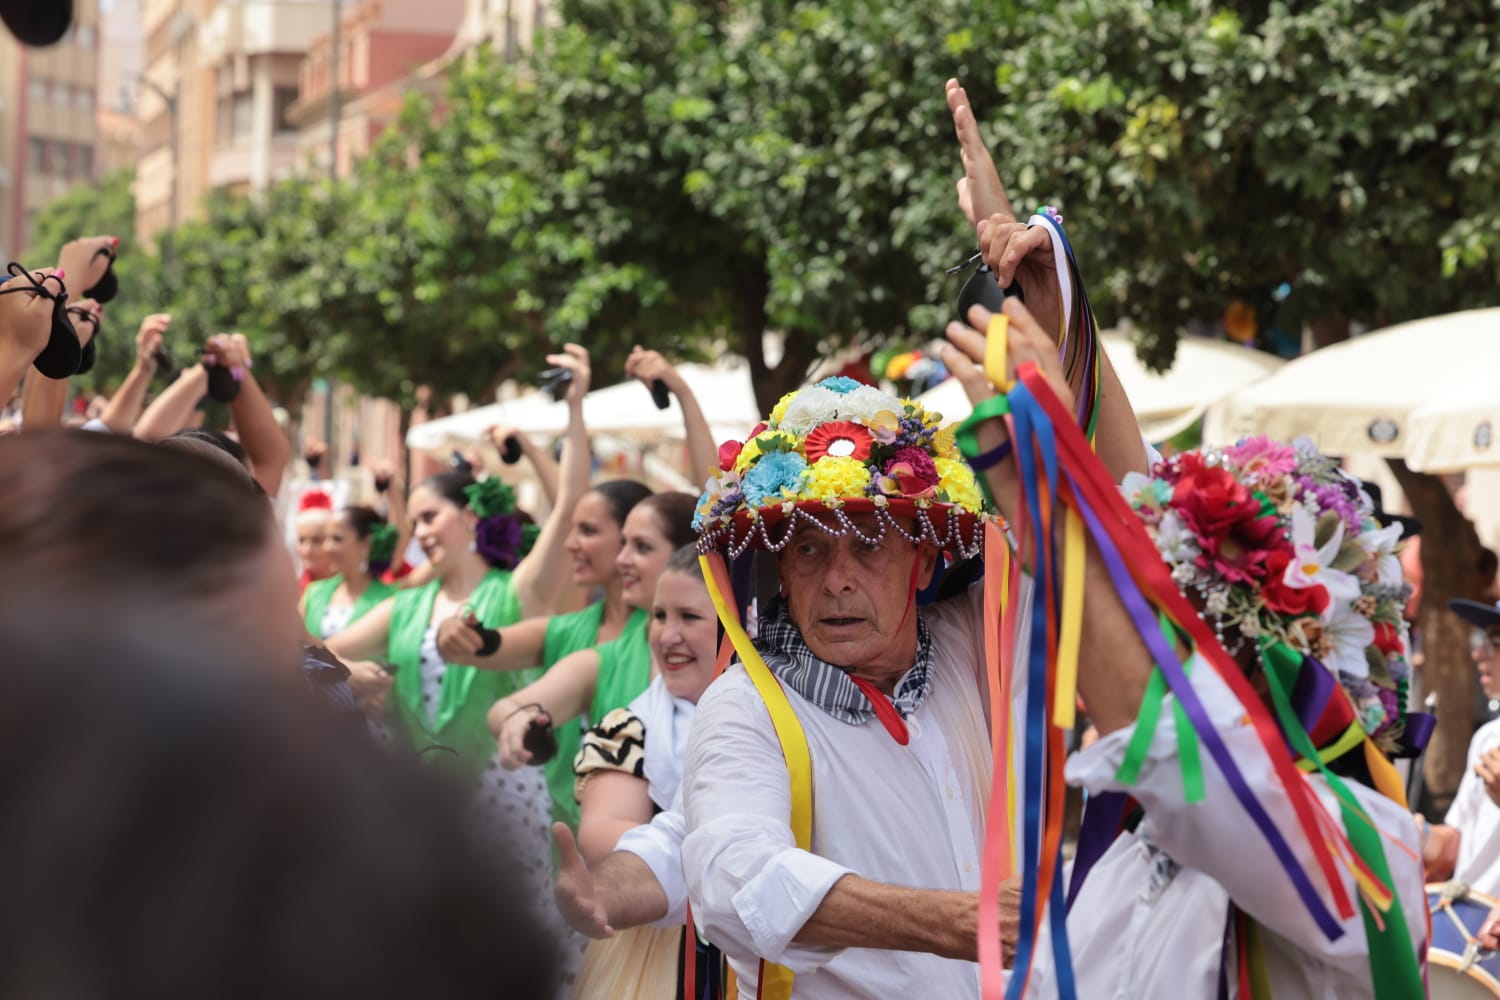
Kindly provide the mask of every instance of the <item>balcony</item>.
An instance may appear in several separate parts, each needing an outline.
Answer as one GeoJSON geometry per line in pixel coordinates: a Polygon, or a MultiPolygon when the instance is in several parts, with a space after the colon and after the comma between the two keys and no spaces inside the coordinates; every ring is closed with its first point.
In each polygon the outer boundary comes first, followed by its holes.
{"type": "Polygon", "coordinates": [[[199,43],[205,64],[212,65],[233,57],[278,53],[301,53],[308,49],[315,38],[330,31],[332,7],[327,3],[266,0],[251,0],[243,4],[219,5],[199,27],[199,43]]]}

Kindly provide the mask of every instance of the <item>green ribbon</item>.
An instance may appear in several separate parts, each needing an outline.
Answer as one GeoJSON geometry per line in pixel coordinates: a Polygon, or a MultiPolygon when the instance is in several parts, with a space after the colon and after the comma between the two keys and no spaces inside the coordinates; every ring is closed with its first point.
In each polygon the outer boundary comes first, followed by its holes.
{"type": "MultiPolygon", "coordinates": [[[[1003,395],[996,395],[977,404],[968,418],[955,429],[955,440],[966,459],[977,459],[983,454],[977,436],[978,428],[991,419],[1002,418],[1010,413],[1009,399],[1003,395]]],[[[989,487],[986,474],[978,473],[975,477],[990,509],[998,509],[989,487]]]]}
{"type": "MultiPolygon", "coordinates": [[[[1131,786],[1138,781],[1160,720],[1161,707],[1167,693],[1167,683],[1159,665],[1151,673],[1133,734],[1124,759],[1117,773],[1117,781],[1131,786]]],[[[1202,802],[1206,796],[1204,777],[1198,738],[1183,707],[1174,698],[1173,711],[1185,801],[1189,803],[1202,802]]],[[[1169,619],[1163,614],[1159,618],[1159,626],[1169,643],[1175,643],[1177,636],[1169,619]]],[[[1189,675],[1194,661],[1190,657],[1183,665],[1184,674],[1189,675]]]]}

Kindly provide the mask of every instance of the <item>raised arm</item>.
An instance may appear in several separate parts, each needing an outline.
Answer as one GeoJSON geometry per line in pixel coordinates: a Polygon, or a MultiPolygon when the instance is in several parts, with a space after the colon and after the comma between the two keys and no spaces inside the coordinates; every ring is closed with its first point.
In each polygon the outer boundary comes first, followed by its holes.
{"type": "Polygon", "coordinates": [[[135,425],[133,433],[136,438],[148,441],[157,441],[170,436],[187,426],[195,408],[207,392],[208,374],[203,364],[197,363],[182,370],[177,379],[151,402],[135,425]]]}
{"type": "MultiPolygon", "coordinates": [[[[31,430],[61,425],[70,383],[69,378],[51,379],[37,373],[36,377],[26,379],[23,389],[22,405],[23,427],[31,430]]],[[[85,299],[74,305],[67,306],[66,312],[77,336],[80,348],[86,347],[98,334],[103,308],[94,300],[85,299]]]]}
{"type": "Polygon", "coordinates": [[[133,367],[105,408],[100,420],[114,433],[129,434],[142,414],[146,395],[157,368],[156,353],[160,348],[171,319],[170,314],[152,314],[144,319],[136,337],[136,357],[133,367]]]}
{"type": "Polygon", "coordinates": [[[582,411],[583,399],[589,389],[590,369],[587,351],[578,344],[566,344],[563,354],[547,355],[548,364],[568,368],[572,373],[567,394],[570,417],[562,451],[561,474],[557,502],[544,524],[533,548],[515,571],[514,582],[523,618],[554,613],[569,581],[566,573],[556,572],[564,557],[564,549],[576,503],[587,490],[591,463],[591,453],[582,411]]]}
{"type": "Polygon", "coordinates": [[[719,469],[717,450],[712,433],[693,392],[678,370],[660,354],[653,350],[646,350],[637,345],[625,363],[626,376],[637,378],[650,387],[658,378],[677,399],[682,410],[690,464],[689,479],[693,484],[701,484],[719,469]]]}
{"type": "MultiPolygon", "coordinates": [[[[1044,227],[1028,228],[1014,212],[987,146],[984,142],[965,92],[957,80],[948,80],[946,91],[965,174],[958,184],[960,206],[976,229],[984,259],[1002,288],[1019,281],[1028,309],[1054,341],[1061,325],[1062,309],[1050,234],[1044,227]]],[[[1130,471],[1146,472],[1146,455],[1134,411],[1105,351],[1100,351],[1101,378],[1096,449],[1117,483],[1130,471]]],[[[1075,394],[1084,373],[1073,372],[1075,394]]]]}
{"type": "Polygon", "coordinates": [[[522,454],[531,464],[550,508],[556,506],[560,472],[559,467],[548,449],[537,446],[529,436],[507,425],[496,425],[485,430],[485,437],[503,456],[509,439],[515,439],[522,454]]]}
{"type": "Polygon", "coordinates": [[[291,454],[290,445],[275,418],[272,408],[253,375],[247,339],[238,333],[218,338],[220,348],[242,372],[240,391],[230,406],[235,428],[252,466],[254,477],[271,497],[276,497],[291,454]]]}
{"type": "Polygon", "coordinates": [[[37,293],[39,287],[54,292],[64,285],[51,268],[9,277],[0,288],[0,401],[11,399],[22,379],[49,342],[54,301],[37,293]]]}

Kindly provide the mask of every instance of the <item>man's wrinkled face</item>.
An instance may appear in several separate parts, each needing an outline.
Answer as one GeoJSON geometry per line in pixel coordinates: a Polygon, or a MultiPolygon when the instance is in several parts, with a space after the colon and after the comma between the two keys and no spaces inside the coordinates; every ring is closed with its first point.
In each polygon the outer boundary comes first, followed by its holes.
{"type": "MultiPolygon", "coordinates": [[[[794,534],[778,559],[781,586],[791,617],[814,654],[830,664],[855,670],[911,667],[916,647],[916,615],[913,606],[913,579],[919,587],[929,580],[937,558],[930,546],[917,546],[890,529],[879,542],[865,542],[852,533],[836,535],[805,523],[794,534]]],[[[868,539],[880,536],[880,526],[874,514],[849,518],[868,539]]]]}

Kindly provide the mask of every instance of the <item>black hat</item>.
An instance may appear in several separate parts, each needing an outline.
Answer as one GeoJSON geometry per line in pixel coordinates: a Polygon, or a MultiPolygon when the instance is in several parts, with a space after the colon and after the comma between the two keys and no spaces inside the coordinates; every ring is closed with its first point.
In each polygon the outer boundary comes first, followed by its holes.
{"type": "Polygon", "coordinates": [[[1373,506],[1372,517],[1385,528],[1393,524],[1399,524],[1402,529],[1401,537],[1405,539],[1421,534],[1423,524],[1416,518],[1387,512],[1383,507],[1382,487],[1372,482],[1361,482],[1360,487],[1369,498],[1373,506]]]}
{"type": "Polygon", "coordinates": [[[61,39],[71,24],[73,17],[73,0],[0,0],[0,17],[15,37],[25,45],[37,47],[52,45],[61,39]]]}
{"type": "Polygon", "coordinates": [[[1500,605],[1464,599],[1455,599],[1448,602],[1448,609],[1471,625],[1483,629],[1500,625],[1500,605]]]}

